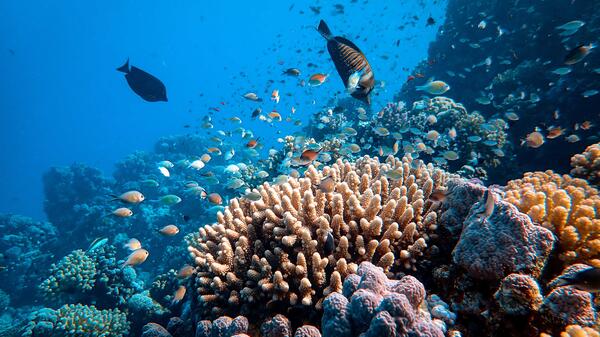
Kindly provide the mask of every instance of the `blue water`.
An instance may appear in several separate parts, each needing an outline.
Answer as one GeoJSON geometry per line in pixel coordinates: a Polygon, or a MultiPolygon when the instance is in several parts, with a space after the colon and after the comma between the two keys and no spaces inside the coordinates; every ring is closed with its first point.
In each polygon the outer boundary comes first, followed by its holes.
{"type": "MultiPolygon", "coordinates": [[[[244,126],[262,136],[269,145],[274,145],[278,129],[282,135],[301,129],[291,123],[281,123],[275,128],[248,118],[256,105],[240,98],[247,91],[254,91],[267,99],[272,90],[278,88],[283,96],[278,109],[297,108],[297,118],[305,121],[343,86],[326,51],[325,42],[314,29],[321,18],[326,19],[335,34],[358,38],[353,41],[366,52],[378,79],[386,83],[374,100],[373,108],[377,109],[391,99],[405,81],[409,70],[427,56],[427,46],[434,38],[439,24],[443,22],[445,2],[402,1],[384,2],[377,1],[346,3],[344,15],[334,15],[330,2],[269,0],[259,2],[239,1],[221,2],[107,1],[99,2],[63,1],[52,3],[41,1],[0,1],[0,72],[2,76],[0,91],[0,147],[2,187],[0,191],[0,211],[26,214],[35,218],[44,218],[41,175],[51,167],[83,162],[110,174],[115,163],[136,150],[150,150],[158,137],[189,132],[183,125],[197,125],[210,107],[221,106],[223,117],[238,116],[244,120],[244,126]],[[129,89],[122,73],[115,71],[128,57],[132,64],[153,74],[165,83],[169,99],[168,103],[147,103],[129,89]],[[323,86],[311,89],[298,87],[295,81],[281,76],[281,71],[289,67],[300,67],[303,79],[318,71],[333,75],[323,86]],[[397,28],[415,14],[419,17],[415,26],[407,25],[402,31],[397,28]],[[308,10],[308,6],[324,6],[318,16],[308,10]],[[436,25],[425,27],[425,20],[430,15],[436,19],[436,25]],[[306,68],[308,62],[317,64],[318,68],[306,68]]],[[[217,121],[215,128],[232,128],[226,121],[217,121]]],[[[263,109],[271,109],[267,101],[263,109]]]]}

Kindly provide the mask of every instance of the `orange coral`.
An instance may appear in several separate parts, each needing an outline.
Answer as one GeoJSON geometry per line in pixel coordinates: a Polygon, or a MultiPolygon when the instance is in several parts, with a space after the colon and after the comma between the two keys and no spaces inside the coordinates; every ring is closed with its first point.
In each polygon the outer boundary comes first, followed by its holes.
{"type": "Polygon", "coordinates": [[[574,155],[571,159],[571,165],[573,168],[570,173],[575,177],[584,178],[592,184],[597,185],[600,183],[600,143],[589,145],[583,153],[574,155]]]}
{"type": "Polygon", "coordinates": [[[560,258],[567,265],[580,262],[600,267],[600,197],[597,190],[589,185],[585,180],[574,178],[567,175],[560,175],[551,171],[526,173],[523,178],[508,182],[506,190],[506,200],[518,207],[520,211],[529,215],[532,220],[553,231],[559,240],[561,252],[560,258]]]}

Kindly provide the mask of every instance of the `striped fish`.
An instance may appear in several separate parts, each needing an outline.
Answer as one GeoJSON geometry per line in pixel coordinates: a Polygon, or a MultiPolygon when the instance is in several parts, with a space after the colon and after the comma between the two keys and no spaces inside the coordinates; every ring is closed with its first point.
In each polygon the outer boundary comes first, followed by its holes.
{"type": "Polygon", "coordinates": [[[345,38],[338,36],[333,36],[329,28],[325,22],[321,20],[317,29],[322,36],[327,40],[327,48],[331,57],[340,76],[345,85],[348,86],[350,77],[354,74],[360,74],[357,87],[351,91],[351,96],[370,104],[370,93],[374,87],[375,81],[374,75],[370,65],[365,56],[355,44],[345,38]]]}

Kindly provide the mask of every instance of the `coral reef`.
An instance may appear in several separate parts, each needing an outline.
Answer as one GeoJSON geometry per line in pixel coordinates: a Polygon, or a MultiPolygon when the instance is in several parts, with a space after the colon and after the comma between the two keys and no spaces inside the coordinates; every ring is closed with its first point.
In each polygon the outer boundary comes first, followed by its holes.
{"type": "Polygon", "coordinates": [[[436,229],[438,203],[428,200],[430,194],[435,190],[444,188],[447,177],[444,172],[416,161],[407,156],[402,161],[389,156],[385,164],[365,156],[354,164],[340,161],[320,172],[312,167],[308,168],[303,179],[289,178],[287,182],[280,185],[264,184],[260,191],[262,199],[255,202],[233,199],[223,213],[218,213],[218,223],[200,228],[199,233],[187,237],[190,253],[196,264],[195,288],[203,317],[214,317],[224,314],[256,314],[251,308],[262,304],[272,308],[279,302],[288,307],[320,308],[322,299],[328,294],[341,291],[342,278],[356,271],[359,262],[370,261],[384,268],[386,272],[402,269],[413,269],[417,260],[427,246],[428,233],[436,229]],[[386,172],[398,172],[395,180],[386,178],[386,172]],[[323,186],[324,179],[331,179],[329,186],[323,186]]]}
{"type": "Polygon", "coordinates": [[[587,147],[583,153],[574,155],[571,159],[571,165],[573,168],[570,172],[572,176],[586,180],[591,184],[597,186],[600,184],[600,142],[587,147]]]}
{"type": "Polygon", "coordinates": [[[600,220],[598,216],[600,209],[600,197],[597,190],[589,185],[585,180],[574,178],[567,175],[560,175],[551,171],[526,173],[522,179],[508,181],[506,189],[506,201],[516,205],[520,211],[530,216],[532,220],[553,231],[557,235],[560,248],[560,258],[566,266],[574,263],[581,262],[600,267],[600,220]]]}
{"type": "Polygon", "coordinates": [[[503,279],[498,290],[494,296],[500,306],[505,313],[512,315],[525,315],[538,310],[542,304],[543,298],[537,281],[529,275],[515,274],[510,274],[503,279]]]}
{"type": "Polygon", "coordinates": [[[98,310],[93,306],[77,305],[65,305],[56,310],[45,308],[33,313],[23,335],[25,337],[34,336],[57,337],[122,337],[127,336],[129,329],[129,323],[126,318],[126,315],[117,309],[111,310],[98,310]]]}
{"type": "Polygon", "coordinates": [[[53,264],[50,269],[50,276],[40,284],[40,289],[45,297],[56,302],[70,302],[79,300],[85,293],[91,291],[95,284],[96,270],[96,265],[93,258],[88,256],[83,250],[77,250],[62,258],[57,264],[53,264]]]}

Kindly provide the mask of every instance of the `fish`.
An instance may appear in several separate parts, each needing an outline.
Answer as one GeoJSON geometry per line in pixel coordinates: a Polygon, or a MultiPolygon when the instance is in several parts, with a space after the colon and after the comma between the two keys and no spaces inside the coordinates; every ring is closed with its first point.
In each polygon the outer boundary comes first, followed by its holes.
{"type": "Polygon", "coordinates": [[[496,196],[492,188],[490,186],[485,192],[483,198],[484,202],[476,216],[484,222],[492,215],[494,211],[495,205],[496,196]]]}
{"type": "Polygon", "coordinates": [[[384,127],[375,127],[373,130],[378,136],[385,137],[389,135],[390,133],[388,129],[384,127]]]}
{"type": "Polygon", "coordinates": [[[512,112],[506,112],[505,115],[506,118],[511,121],[518,121],[520,119],[518,115],[516,113],[512,112]]]}
{"type": "Polygon", "coordinates": [[[448,135],[451,139],[455,139],[457,135],[457,132],[455,128],[453,126],[450,130],[449,128],[448,135]]]}
{"type": "Polygon", "coordinates": [[[314,74],[309,78],[308,85],[311,86],[319,86],[323,84],[325,82],[329,75],[327,74],[318,73],[314,74]]]}
{"type": "Polygon", "coordinates": [[[592,293],[600,293],[600,268],[595,267],[591,267],[578,271],[573,274],[560,276],[556,284],[558,287],[567,286],[573,286],[574,288],[592,293]]]}
{"type": "Polygon", "coordinates": [[[549,128],[548,129],[548,133],[546,136],[547,139],[554,139],[562,135],[566,130],[560,127],[551,127],[549,128]]]}
{"type": "Polygon", "coordinates": [[[595,126],[589,121],[585,121],[580,124],[580,128],[583,130],[588,130],[592,127],[595,126]]]}
{"type": "Polygon", "coordinates": [[[231,159],[232,159],[235,154],[235,152],[234,148],[229,149],[231,150],[226,151],[223,158],[227,161],[231,159]]]}
{"type": "Polygon", "coordinates": [[[426,85],[419,86],[415,86],[416,90],[423,91],[433,95],[440,95],[446,93],[449,89],[450,91],[450,86],[446,83],[444,81],[436,80],[434,81],[430,81],[425,84],[426,85]]]}
{"type": "Polygon", "coordinates": [[[582,21],[578,20],[574,20],[561,25],[554,28],[560,30],[564,30],[568,31],[571,30],[576,30],[580,28],[586,24],[582,21]]]}
{"type": "Polygon", "coordinates": [[[130,88],[145,101],[152,102],[168,102],[165,85],[156,77],[134,66],[129,66],[129,59],[127,59],[126,63],[116,70],[125,73],[125,77],[130,88]]]}
{"type": "Polygon", "coordinates": [[[123,244],[123,248],[126,248],[131,251],[134,251],[139,249],[142,248],[142,244],[141,243],[138,239],[134,238],[130,238],[127,243],[123,244]]]}
{"type": "Polygon", "coordinates": [[[191,276],[192,276],[195,271],[195,267],[189,265],[185,265],[181,268],[180,268],[176,276],[179,279],[185,279],[191,276]]]}
{"type": "Polygon", "coordinates": [[[597,95],[600,92],[597,90],[593,89],[591,90],[587,90],[582,93],[582,96],[585,98],[589,98],[589,97],[597,95]]]}
{"type": "Polygon", "coordinates": [[[92,241],[92,242],[87,250],[88,253],[100,248],[108,243],[108,238],[96,238],[96,239],[92,241]]]}
{"type": "Polygon", "coordinates": [[[188,165],[188,168],[193,168],[191,169],[199,170],[205,167],[205,163],[203,160],[199,159],[197,160],[195,160],[188,165]]]}
{"type": "Polygon", "coordinates": [[[289,68],[285,70],[281,73],[290,76],[296,76],[296,77],[300,75],[301,73],[299,69],[295,68],[289,68]]]}
{"type": "Polygon", "coordinates": [[[163,166],[159,166],[161,167],[158,167],[159,172],[165,177],[170,177],[170,171],[168,170],[169,169],[163,166]]]}
{"type": "Polygon", "coordinates": [[[259,106],[259,108],[254,109],[251,115],[251,119],[252,117],[253,119],[257,117],[261,114],[262,110],[259,106]]]}
{"type": "Polygon", "coordinates": [[[521,145],[525,144],[529,147],[534,148],[538,148],[544,144],[545,140],[544,141],[544,137],[539,131],[535,131],[527,135],[526,139],[523,141],[521,145]]]}
{"type": "Polygon", "coordinates": [[[274,110],[268,114],[269,117],[274,119],[278,119],[278,121],[282,122],[282,116],[276,111],[274,110]]]}
{"type": "Polygon", "coordinates": [[[554,74],[561,76],[568,74],[571,72],[571,68],[567,67],[561,67],[551,71],[554,74]]]}
{"type": "Polygon", "coordinates": [[[592,44],[585,45],[583,44],[576,47],[570,50],[567,54],[564,59],[564,63],[568,65],[572,65],[577,63],[583,60],[596,46],[595,44],[591,43],[592,44]]]}
{"type": "Polygon", "coordinates": [[[243,95],[244,98],[251,101],[255,101],[258,102],[262,101],[262,99],[258,97],[257,93],[249,92],[243,95]]]}
{"type": "Polygon", "coordinates": [[[170,194],[168,195],[162,196],[158,201],[163,204],[166,205],[174,205],[179,203],[183,200],[181,198],[176,195],[170,194]]]}
{"type": "Polygon", "coordinates": [[[145,199],[144,195],[141,192],[134,190],[123,193],[119,196],[113,195],[109,195],[114,198],[110,201],[114,201],[119,200],[125,203],[136,204],[140,203],[145,199]]]}
{"type": "Polygon", "coordinates": [[[223,203],[223,200],[221,196],[217,193],[210,193],[207,198],[211,204],[220,205],[223,203]]]}
{"type": "Polygon", "coordinates": [[[348,83],[350,76],[357,72],[361,73],[357,86],[349,95],[368,104],[371,103],[370,94],[375,85],[375,79],[374,74],[368,61],[364,54],[354,43],[343,37],[339,36],[333,36],[331,31],[324,21],[321,19],[317,30],[327,41],[327,47],[328,51],[337,71],[341,78],[343,83],[348,83]]]}
{"type": "Polygon", "coordinates": [[[149,256],[149,252],[145,249],[141,248],[132,252],[123,263],[120,268],[123,268],[127,266],[136,266],[145,262],[148,256],[149,256]]]}
{"type": "Polygon", "coordinates": [[[178,234],[179,233],[179,229],[177,226],[170,224],[171,225],[167,225],[162,228],[158,230],[162,235],[167,236],[174,236],[178,234]]]}
{"type": "Polygon", "coordinates": [[[317,151],[310,149],[303,151],[301,155],[300,154],[300,159],[308,161],[314,161],[317,157],[321,150],[320,148],[318,151],[317,151]]]}
{"type": "Polygon", "coordinates": [[[394,180],[398,180],[403,178],[403,171],[400,169],[397,169],[393,170],[389,170],[385,172],[384,171],[384,176],[385,176],[390,179],[394,180]]]}
{"type": "Polygon", "coordinates": [[[358,84],[361,76],[361,72],[358,71],[353,73],[349,76],[346,89],[351,93],[357,89],[358,88],[358,84]]]}
{"type": "Polygon", "coordinates": [[[241,197],[250,201],[258,201],[262,199],[262,195],[258,192],[254,191],[250,191],[248,192],[241,197]]]}
{"type": "Polygon", "coordinates": [[[205,163],[207,163],[211,160],[211,156],[208,154],[203,154],[200,158],[201,161],[205,163]]]}
{"type": "Polygon", "coordinates": [[[324,193],[332,193],[335,189],[335,181],[333,177],[329,176],[327,176],[320,181],[318,187],[319,190],[324,193]]]}
{"type": "Polygon", "coordinates": [[[565,138],[566,141],[570,143],[574,143],[580,141],[580,137],[579,136],[575,134],[571,134],[565,138]]]}
{"type": "Polygon", "coordinates": [[[246,147],[250,149],[254,149],[258,144],[258,142],[259,138],[255,139],[253,139],[247,142],[246,147]]]}
{"type": "Polygon", "coordinates": [[[333,253],[335,249],[335,245],[334,238],[330,230],[327,234],[325,240],[323,247],[324,255],[324,256],[328,256],[332,254],[333,253]]]}
{"type": "Polygon", "coordinates": [[[172,305],[176,304],[181,301],[184,297],[186,293],[186,287],[182,285],[180,285],[173,295],[172,303],[171,303],[172,305]]]}
{"type": "Polygon", "coordinates": [[[452,160],[450,161],[456,160],[459,158],[458,154],[454,151],[450,150],[443,152],[443,157],[447,160],[452,160]]]}
{"type": "Polygon", "coordinates": [[[130,209],[125,207],[121,207],[113,211],[112,212],[111,214],[116,216],[119,217],[129,217],[133,215],[133,211],[130,209]]]}

